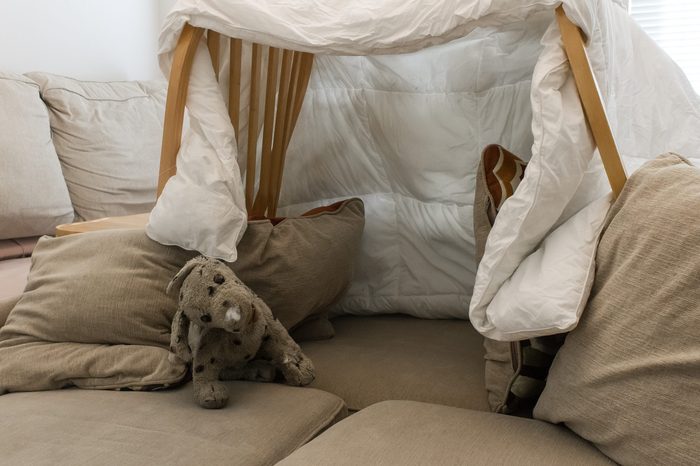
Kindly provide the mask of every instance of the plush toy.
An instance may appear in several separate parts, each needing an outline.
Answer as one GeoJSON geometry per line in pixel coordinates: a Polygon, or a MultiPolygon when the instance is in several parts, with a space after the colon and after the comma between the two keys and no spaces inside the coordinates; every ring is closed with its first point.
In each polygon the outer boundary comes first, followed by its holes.
{"type": "Polygon", "coordinates": [[[221,261],[200,256],[188,261],[167,286],[167,293],[179,290],[179,306],[172,323],[171,345],[172,357],[176,356],[186,362],[192,362],[192,368],[195,400],[204,408],[222,408],[228,401],[228,392],[221,380],[274,381],[278,369],[288,385],[305,386],[314,380],[314,367],[269,308],[255,293],[242,283],[230,268],[221,261]]]}

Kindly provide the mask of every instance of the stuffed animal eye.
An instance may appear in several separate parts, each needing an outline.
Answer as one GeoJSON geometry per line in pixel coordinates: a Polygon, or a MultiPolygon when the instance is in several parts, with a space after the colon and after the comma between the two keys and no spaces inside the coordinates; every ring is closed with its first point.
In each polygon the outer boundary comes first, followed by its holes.
{"type": "Polygon", "coordinates": [[[212,321],[212,318],[210,314],[203,314],[200,318],[202,322],[208,323],[212,321]]]}
{"type": "Polygon", "coordinates": [[[218,284],[222,284],[225,282],[225,278],[224,276],[220,274],[216,274],[213,278],[213,281],[218,284]]]}

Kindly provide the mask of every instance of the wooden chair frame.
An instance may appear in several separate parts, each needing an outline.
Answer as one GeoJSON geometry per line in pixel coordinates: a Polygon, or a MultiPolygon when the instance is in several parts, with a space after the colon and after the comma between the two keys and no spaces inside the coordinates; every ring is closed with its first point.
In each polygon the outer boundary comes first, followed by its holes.
{"type": "MultiPolygon", "coordinates": [[[[280,193],[286,152],[302,106],[313,64],[313,54],[268,48],[268,58],[263,111],[263,130],[259,187],[256,195],[255,189],[259,128],[257,124],[260,114],[261,76],[263,45],[251,44],[251,67],[247,160],[245,180],[246,203],[250,216],[275,216],[280,193]]],[[[587,121],[600,154],[610,185],[615,196],[620,194],[628,178],[612,133],[599,90],[585,47],[586,39],[582,31],[567,18],[561,5],[555,11],[564,46],[587,121]]],[[[187,24],[183,29],[175,49],[168,90],[164,122],[163,138],[157,194],[161,194],[169,178],[175,174],[177,154],[179,150],[190,74],[196,49],[206,31],[187,24]]],[[[242,41],[230,37],[229,115],[237,138],[240,119],[240,97],[242,58],[242,41]]],[[[207,43],[213,66],[218,78],[220,59],[220,45],[223,38],[216,31],[207,31],[207,43]]],[[[113,224],[122,228],[125,223],[118,218],[90,222],[89,230],[110,228],[113,224]]],[[[85,226],[61,225],[57,229],[57,236],[85,231],[85,226]]],[[[137,223],[146,224],[146,215],[132,216],[127,224],[133,226],[137,223]]]]}
{"type": "MultiPolygon", "coordinates": [[[[248,105],[248,131],[247,135],[245,189],[247,210],[251,216],[275,216],[281,188],[283,169],[287,150],[302,107],[312,69],[314,56],[308,53],[267,47],[264,93],[261,75],[264,58],[263,45],[252,43],[251,47],[250,78],[250,95],[248,105]],[[259,181],[257,195],[255,191],[260,116],[262,116],[262,139],[259,181]]],[[[158,188],[159,196],[170,177],[175,174],[177,154],[180,146],[188,85],[195,51],[205,32],[207,44],[213,66],[218,80],[220,69],[220,54],[222,38],[219,33],[186,25],[176,47],[170,77],[165,116],[158,188]]],[[[243,45],[241,39],[229,38],[229,115],[237,140],[239,135],[240,122],[243,45]]]]}

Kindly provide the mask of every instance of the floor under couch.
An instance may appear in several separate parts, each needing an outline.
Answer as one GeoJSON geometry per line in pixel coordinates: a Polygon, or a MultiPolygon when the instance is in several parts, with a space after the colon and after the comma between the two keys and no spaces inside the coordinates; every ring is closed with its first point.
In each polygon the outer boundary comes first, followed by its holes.
{"type": "MultiPolygon", "coordinates": [[[[317,378],[310,387],[300,388],[277,384],[228,382],[231,398],[227,407],[221,410],[203,410],[193,401],[191,384],[156,392],[105,391],[72,389],[54,391],[5,394],[0,399],[0,463],[15,465],[92,465],[215,464],[266,465],[281,462],[286,465],[375,464],[611,464],[597,449],[564,428],[533,420],[489,413],[484,384],[484,355],[481,336],[467,322],[455,320],[425,320],[402,316],[347,317],[334,318],[336,336],[329,340],[303,343],[303,349],[316,365],[317,378]]],[[[0,277],[13,278],[0,281],[0,325],[4,322],[22,290],[30,258],[0,262],[0,277]]]]}

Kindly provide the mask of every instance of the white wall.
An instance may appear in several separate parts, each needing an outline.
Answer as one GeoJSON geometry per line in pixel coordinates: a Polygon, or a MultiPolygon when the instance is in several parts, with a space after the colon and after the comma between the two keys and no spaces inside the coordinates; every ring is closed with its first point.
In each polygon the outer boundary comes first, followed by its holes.
{"type": "Polygon", "coordinates": [[[161,6],[168,9],[171,2],[164,0],[0,0],[0,70],[21,73],[32,71],[44,71],[89,80],[113,80],[162,79],[157,63],[157,41],[160,24],[165,12],[161,13],[161,6]]]}
{"type": "Polygon", "coordinates": [[[160,16],[161,21],[162,21],[170,10],[174,5],[176,2],[176,0],[158,0],[159,4],[160,16]]]}

